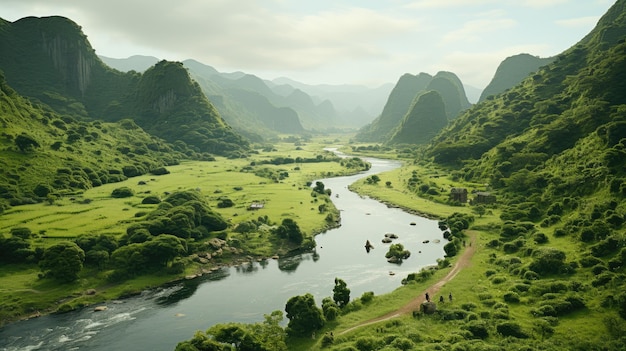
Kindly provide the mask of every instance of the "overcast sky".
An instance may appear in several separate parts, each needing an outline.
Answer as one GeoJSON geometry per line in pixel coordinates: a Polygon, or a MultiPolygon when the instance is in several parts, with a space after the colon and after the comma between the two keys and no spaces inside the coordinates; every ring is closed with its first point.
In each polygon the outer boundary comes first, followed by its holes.
{"type": "Polygon", "coordinates": [[[442,70],[454,72],[465,83],[482,89],[489,83],[499,63],[507,57],[521,53],[544,57],[556,55],[572,46],[592,30],[601,16],[614,4],[614,0],[313,0],[71,0],[0,0],[0,17],[11,22],[23,17],[61,15],[71,19],[80,25],[98,54],[115,58],[124,58],[138,54],[179,61],[190,58],[212,66],[221,72],[242,71],[267,79],[287,77],[309,84],[363,84],[375,86],[385,83],[395,83],[402,74],[426,72],[433,75],[442,70]]]}

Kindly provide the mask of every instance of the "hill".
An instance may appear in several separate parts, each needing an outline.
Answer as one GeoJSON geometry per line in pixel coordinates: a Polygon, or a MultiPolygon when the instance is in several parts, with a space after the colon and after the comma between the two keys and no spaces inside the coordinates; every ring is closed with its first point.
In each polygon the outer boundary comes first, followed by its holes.
{"type": "Polygon", "coordinates": [[[480,95],[479,102],[483,101],[489,96],[498,94],[518,84],[532,73],[536,72],[539,68],[548,64],[554,61],[555,57],[541,58],[527,54],[519,54],[507,58],[501,62],[496,71],[494,76],[490,82],[480,95]]]}
{"type": "Polygon", "coordinates": [[[432,90],[423,93],[417,96],[414,103],[409,111],[397,128],[389,141],[390,144],[425,144],[431,140],[448,122],[446,114],[445,106],[442,96],[436,91],[432,90]]]}
{"type": "Polygon", "coordinates": [[[46,106],[34,103],[21,96],[7,84],[0,74],[0,123],[2,127],[2,134],[0,140],[0,212],[7,207],[44,201],[53,201],[57,196],[68,194],[104,184],[117,182],[135,176],[152,172],[158,173],[164,170],[164,166],[178,164],[179,160],[195,156],[194,152],[186,148],[175,148],[163,140],[146,133],[131,120],[127,119],[112,123],[96,121],[80,121],[65,115],[60,115],[46,106]]]}
{"type": "Polygon", "coordinates": [[[133,119],[142,127],[171,142],[180,141],[190,144],[199,151],[236,157],[248,151],[248,142],[226,125],[220,116],[180,64],[160,64],[143,74],[135,72],[124,73],[109,68],[98,57],[78,25],[67,18],[53,16],[43,18],[29,17],[13,22],[2,21],[0,32],[0,67],[4,72],[8,84],[21,94],[49,106],[58,113],[82,120],[97,120],[116,121],[127,118],[133,119]],[[166,124],[177,128],[163,128],[166,124]],[[178,109],[184,105],[184,112],[178,109]]]}
{"type": "Polygon", "coordinates": [[[466,109],[471,105],[467,99],[462,83],[454,73],[441,71],[434,76],[425,73],[421,73],[416,76],[410,74],[406,74],[401,77],[390,94],[387,102],[380,116],[378,117],[368,125],[360,129],[355,138],[357,141],[370,142],[381,142],[389,140],[393,131],[407,113],[417,95],[423,92],[431,90],[438,91],[443,99],[448,119],[453,119],[457,117],[460,112],[466,109]]]}

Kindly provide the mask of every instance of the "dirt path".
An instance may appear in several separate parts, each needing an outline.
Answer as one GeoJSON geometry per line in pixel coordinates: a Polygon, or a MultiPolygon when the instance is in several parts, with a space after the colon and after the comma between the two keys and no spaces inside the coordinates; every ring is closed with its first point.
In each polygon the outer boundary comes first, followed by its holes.
{"type": "Polygon", "coordinates": [[[447,275],[429,287],[419,295],[408,303],[397,310],[390,312],[386,314],[363,322],[338,333],[338,335],[344,334],[354,330],[360,327],[376,323],[390,319],[419,310],[421,303],[425,301],[425,293],[428,292],[431,297],[435,297],[442,287],[444,285],[456,276],[461,270],[469,265],[476,248],[476,233],[472,231],[468,231],[470,238],[469,245],[465,248],[452,268],[447,275]]]}

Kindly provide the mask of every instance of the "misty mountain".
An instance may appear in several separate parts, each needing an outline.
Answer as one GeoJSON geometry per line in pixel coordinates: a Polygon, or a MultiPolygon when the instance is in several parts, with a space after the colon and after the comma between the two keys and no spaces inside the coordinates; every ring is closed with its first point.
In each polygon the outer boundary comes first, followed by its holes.
{"type": "Polygon", "coordinates": [[[124,59],[112,58],[99,55],[97,56],[108,66],[114,68],[123,72],[128,72],[132,70],[138,72],[143,72],[160,61],[158,58],[152,56],[134,55],[130,57],[124,59]]]}

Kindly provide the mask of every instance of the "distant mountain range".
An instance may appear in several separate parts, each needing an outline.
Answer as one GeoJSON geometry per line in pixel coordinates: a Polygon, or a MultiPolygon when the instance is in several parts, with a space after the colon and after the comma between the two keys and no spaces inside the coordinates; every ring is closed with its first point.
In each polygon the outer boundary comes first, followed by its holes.
{"type": "MultiPolygon", "coordinates": [[[[264,130],[261,134],[266,136],[276,132],[285,133],[300,133],[306,130],[316,131],[338,129],[355,129],[369,123],[382,108],[387,95],[391,88],[391,84],[372,89],[364,86],[352,85],[309,85],[285,78],[281,78],[270,81],[243,72],[223,73],[208,65],[190,59],[183,61],[183,65],[188,68],[194,80],[198,81],[204,92],[214,104],[227,122],[237,129],[244,131],[248,128],[248,132],[264,130]],[[278,124],[273,118],[280,115],[278,124]]],[[[100,56],[103,62],[111,67],[124,72],[132,70],[142,72],[159,60],[155,57],[133,56],[126,59],[117,59],[100,56]]]]}

